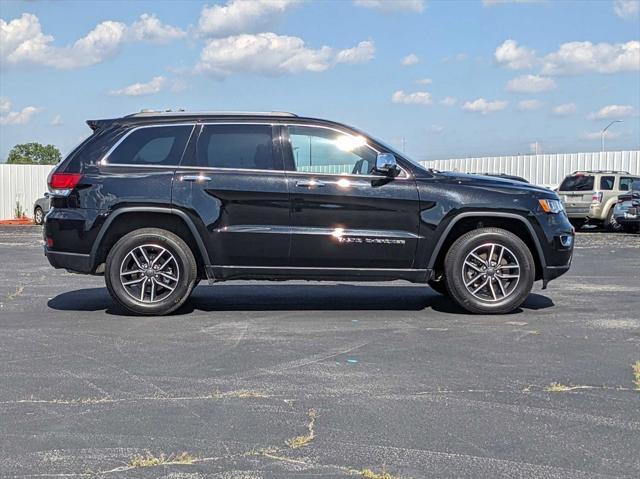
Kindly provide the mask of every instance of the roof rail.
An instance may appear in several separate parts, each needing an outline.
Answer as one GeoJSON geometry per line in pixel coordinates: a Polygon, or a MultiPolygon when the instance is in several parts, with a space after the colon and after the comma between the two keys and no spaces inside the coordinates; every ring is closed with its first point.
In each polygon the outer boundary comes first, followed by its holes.
{"type": "Polygon", "coordinates": [[[601,173],[620,174],[631,174],[627,171],[621,170],[577,170],[570,174],[585,173],[601,173]]]}
{"type": "Polygon", "coordinates": [[[127,115],[124,118],[150,117],[159,116],[196,116],[200,115],[207,116],[269,116],[292,117],[297,117],[297,115],[293,113],[280,111],[258,112],[246,111],[186,111],[183,109],[173,110],[169,109],[161,111],[160,110],[144,109],[139,112],[127,115]]]}

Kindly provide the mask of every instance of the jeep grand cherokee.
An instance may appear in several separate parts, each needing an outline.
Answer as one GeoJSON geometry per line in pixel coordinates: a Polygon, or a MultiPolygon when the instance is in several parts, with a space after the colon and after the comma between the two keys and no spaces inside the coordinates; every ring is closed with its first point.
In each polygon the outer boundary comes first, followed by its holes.
{"type": "Polygon", "coordinates": [[[233,113],[142,112],[121,118],[87,121],[94,133],[67,156],[49,176],[52,208],[44,220],[45,253],[52,266],[86,274],[104,274],[107,287],[115,302],[138,314],[168,314],[182,305],[201,278],[213,283],[235,279],[375,281],[402,280],[427,284],[473,313],[506,313],[522,305],[535,280],[543,280],[543,286],[569,269],[575,233],[556,194],[546,189],[499,178],[437,172],[425,168],[383,143],[354,128],[336,122],[300,117],[287,113],[233,113]]]}

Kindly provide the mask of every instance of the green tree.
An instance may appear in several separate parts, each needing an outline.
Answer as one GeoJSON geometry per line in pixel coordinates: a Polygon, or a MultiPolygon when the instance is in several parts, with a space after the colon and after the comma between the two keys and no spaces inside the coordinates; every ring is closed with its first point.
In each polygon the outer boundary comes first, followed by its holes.
{"type": "Polygon", "coordinates": [[[44,145],[34,142],[29,143],[19,144],[14,146],[9,153],[7,161],[8,164],[29,164],[48,165],[57,164],[61,159],[61,152],[53,145],[44,145]]]}

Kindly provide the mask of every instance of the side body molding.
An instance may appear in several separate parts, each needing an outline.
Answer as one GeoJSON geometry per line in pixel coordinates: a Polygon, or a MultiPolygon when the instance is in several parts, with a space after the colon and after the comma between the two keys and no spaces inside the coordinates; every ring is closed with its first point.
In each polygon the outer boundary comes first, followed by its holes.
{"type": "Polygon", "coordinates": [[[181,218],[190,230],[195,240],[202,258],[206,266],[210,266],[210,259],[201,237],[195,225],[188,215],[179,209],[164,207],[124,207],[113,211],[107,218],[102,226],[92,247],[90,255],[92,262],[94,262],[99,248],[105,235],[114,219],[123,214],[128,213],[148,213],[152,214],[156,213],[169,214],[175,215],[181,218]]]}

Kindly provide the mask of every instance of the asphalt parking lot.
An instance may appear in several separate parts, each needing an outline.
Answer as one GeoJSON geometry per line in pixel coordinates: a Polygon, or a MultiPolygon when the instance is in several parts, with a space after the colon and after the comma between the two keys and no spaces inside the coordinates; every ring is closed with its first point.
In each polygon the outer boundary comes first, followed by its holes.
{"type": "Polygon", "coordinates": [[[234,282],[198,287],[189,303],[174,316],[158,318],[132,317],[114,308],[101,278],[75,275],[51,268],[43,255],[39,227],[0,227],[0,477],[272,478],[295,477],[419,478],[424,477],[640,477],[640,392],[635,390],[632,364],[640,360],[640,235],[579,233],[572,271],[542,291],[539,282],[521,310],[508,316],[470,316],[424,286],[401,283],[347,284],[234,282]],[[548,391],[553,382],[568,390],[548,391]]]}

